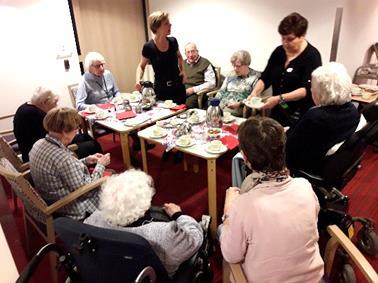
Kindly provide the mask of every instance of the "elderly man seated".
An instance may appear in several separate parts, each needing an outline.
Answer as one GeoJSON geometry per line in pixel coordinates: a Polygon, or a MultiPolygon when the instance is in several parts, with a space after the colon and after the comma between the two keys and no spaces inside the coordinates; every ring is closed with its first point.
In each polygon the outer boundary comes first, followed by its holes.
{"type": "MultiPolygon", "coordinates": [[[[34,143],[38,140],[45,137],[47,132],[43,126],[43,120],[49,110],[57,106],[59,98],[55,91],[49,88],[39,86],[34,92],[31,98],[31,101],[23,104],[18,108],[15,114],[13,124],[14,122],[14,133],[21,152],[23,161],[26,162],[30,160],[28,155],[34,143]]],[[[101,145],[87,134],[77,134],[72,141],[79,146],[77,153],[79,159],[98,152],[102,152],[101,145]]]]}
{"type": "MultiPolygon", "coordinates": [[[[44,127],[48,133],[45,138],[38,140],[33,146],[29,154],[30,160],[30,170],[36,189],[48,204],[55,202],[77,189],[102,177],[106,165],[110,164],[110,155],[98,153],[79,160],[71,154],[71,151],[67,148],[76,134],[81,121],[81,118],[75,109],[68,108],[54,108],[48,112],[43,121],[44,127]],[[95,165],[92,173],[89,172],[87,165],[95,165]]],[[[98,196],[98,191],[91,191],[74,201],[60,209],[58,213],[79,220],[83,219],[97,208],[98,196]]]]}
{"type": "Polygon", "coordinates": [[[239,50],[234,53],[231,58],[231,63],[234,69],[226,78],[223,83],[221,88],[215,96],[221,100],[220,106],[223,110],[229,112],[235,116],[242,116],[242,108],[243,102],[248,96],[255,86],[260,76],[260,72],[254,70],[249,67],[251,61],[251,57],[248,51],[243,50],[239,50]]]}
{"type": "Polygon", "coordinates": [[[114,78],[110,71],[105,69],[105,61],[104,56],[97,52],[90,52],[86,55],[84,63],[86,71],[82,78],[82,80],[79,85],[76,95],[76,106],[78,110],[84,110],[91,104],[106,103],[112,100],[114,97],[119,95],[119,91],[114,78]]]}
{"type": "MultiPolygon", "coordinates": [[[[308,171],[314,173],[319,173],[326,156],[333,146],[349,138],[356,130],[360,122],[360,115],[357,109],[351,102],[351,79],[343,65],[335,62],[330,62],[314,70],[312,74],[312,98],[316,106],[309,109],[298,122],[291,127],[287,132],[286,156],[288,168],[292,170],[295,169],[308,171]]],[[[366,121],[361,119],[361,125],[366,121]]]]}
{"type": "Polygon", "coordinates": [[[186,104],[188,108],[199,108],[198,99],[196,94],[202,91],[211,89],[215,87],[216,83],[216,79],[214,69],[211,63],[205,58],[200,56],[197,47],[194,43],[188,43],[185,47],[185,54],[187,59],[184,61],[183,68],[185,73],[187,77],[185,84],[187,98],[186,99],[186,104]]]}
{"type": "Polygon", "coordinates": [[[95,212],[84,221],[85,223],[104,228],[122,230],[140,235],[148,241],[163,264],[168,272],[169,276],[173,276],[181,263],[188,259],[199,250],[203,241],[203,231],[201,226],[191,217],[182,213],[181,208],[177,205],[173,203],[168,203],[164,204],[163,208],[170,218],[170,222],[160,222],[154,219],[150,211],[151,201],[155,191],[152,178],[142,171],[133,170],[129,170],[117,176],[110,177],[103,186],[100,196],[99,207],[95,212]]]}

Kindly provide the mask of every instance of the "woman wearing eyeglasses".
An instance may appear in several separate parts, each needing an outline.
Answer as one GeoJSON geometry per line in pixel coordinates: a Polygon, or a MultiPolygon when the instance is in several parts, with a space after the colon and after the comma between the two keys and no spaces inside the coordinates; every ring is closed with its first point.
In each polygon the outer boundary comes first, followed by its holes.
{"type": "Polygon", "coordinates": [[[86,55],[84,64],[86,71],[79,85],[76,95],[76,106],[78,110],[84,110],[91,104],[107,103],[120,94],[114,78],[111,72],[105,69],[105,61],[104,56],[97,52],[90,52],[86,55]]]}
{"type": "Polygon", "coordinates": [[[271,86],[273,96],[267,99],[262,109],[271,109],[271,117],[278,121],[284,126],[290,126],[313,105],[311,97],[311,75],[312,71],[321,65],[321,56],[318,50],[307,41],[305,37],[308,25],[308,21],[304,17],[297,13],[292,13],[281,21],[278,30],[281,36],[282,44],[275,49],[271,55],[267,65],[255,87],[248,98],[260,95],[263,91],[271,86]]]}

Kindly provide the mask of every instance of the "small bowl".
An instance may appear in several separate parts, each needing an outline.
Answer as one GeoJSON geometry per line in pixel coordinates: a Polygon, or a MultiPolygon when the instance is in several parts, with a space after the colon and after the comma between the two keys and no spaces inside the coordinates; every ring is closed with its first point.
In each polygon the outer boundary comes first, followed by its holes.
{"type": "Polygon", "coordinates": [[[213,139],[215,138],[219,138],[221,136],[222,130],[218,128],[212,128],[208,129],[207,133],[209,137],[213,139]]]}

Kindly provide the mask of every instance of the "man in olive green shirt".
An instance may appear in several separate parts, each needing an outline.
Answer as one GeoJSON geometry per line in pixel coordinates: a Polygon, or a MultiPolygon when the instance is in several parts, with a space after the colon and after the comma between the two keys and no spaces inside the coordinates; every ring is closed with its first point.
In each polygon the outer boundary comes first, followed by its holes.
{"type": "Polygon", "coordinates": [[[195,108],[199,107],[198,104],[197,93],[201,91],[211,89],[215,87],[216,81],[214,69],[211,63],[205,58],[200,56],[197,48],[194,43],[188,43],[185,47],[185,54],[187,59],[184,62],[183,66],[187,79],[185,83],[187,99],[186,97],[186,104],[188,108],[195,108]]]}

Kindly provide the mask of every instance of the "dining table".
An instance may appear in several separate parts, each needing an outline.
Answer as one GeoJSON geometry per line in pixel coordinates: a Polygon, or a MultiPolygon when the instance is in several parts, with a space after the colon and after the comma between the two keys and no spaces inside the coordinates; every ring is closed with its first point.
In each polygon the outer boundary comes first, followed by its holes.
{"type": "Polygon", "coordinates": [[[129,136],[130,133],[137,131],[145,127],[154,124],[157,120],[165,119],[178,114],[182,112],[186,109],[185,105],[172,105],[171,107],[167,107],[163,102],[159,101],[149,109],[143,110],[137,110],[138,102],[134,102],[130,103],[131,108],[130,110],[120,109],[116,107],[113,103],[97,104],[97,108],[102,110],[100,111],[87,111],[89,110],[80,111],[79,114],[84,117],[89,125],[98,124],[120,135],[120,139],[124,168],[127,169],[132,168],[130,155],[129,136]],[[99,116],[97,113],[106,113],[99,116]]]}
{"type": "Polygon", "coordinates": [[[190,155],[205,159],[207,163],[207,176],[208,204],[209,214],[212,218],[210,229],[213,236],[215,236],[217,224],[217,206],[216,202],[217,196],[216,163],[217,159],[227,152],[238,148],[237,130],[239,125],[247,119],[231,116],[227,124],[225,123],[218,133],[214,133],[214,129],[207,126],[206,121],[206,111],[199,109],[190,109],[185,112],[165,120],[161,120],[154,125],[148,127],[138,132],[141,143],[141,147],[143,171],[148,173],[148,166],[145,142],[146,141],[163,145],[166,151],[174,149],[190,155]],[[188,126],[191,132],[185,136],[190,136],[190,142],[187,144],[180,144],[180,138],[177,134],[177,131],[188,126]],[[219,150],[211,150],[211,141],[219,140],[223,143],[219,150]],[[195,122],[191,121],[188,113],[192,113],[196,111],[199,118],[195,122]],[[156,129],[164,129],[158,135],[156,129]],[[187,126],[182,126],[184,122],[187,126]]]}

